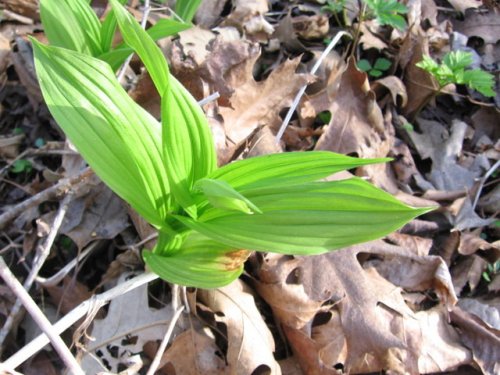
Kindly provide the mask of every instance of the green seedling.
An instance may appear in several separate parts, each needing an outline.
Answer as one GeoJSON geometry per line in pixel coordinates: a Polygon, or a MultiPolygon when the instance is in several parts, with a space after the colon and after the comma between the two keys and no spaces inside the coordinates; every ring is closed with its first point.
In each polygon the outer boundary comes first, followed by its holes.
{"type": "Polygon", "coordinates": [[[336,172],[387,161],[387,159],[359,159],[328,152],[296,152],[268,155],[237,161],[219,168],[216,163],[216,152],[207,119],[194,98],[170,73],[164,56],[152,38],[123,7],[117,0],[110,0],[125,45],[139,55],[161,96],[162,112],[161,124],[131,99],[116,80],[113,70],[107,62],[95,57],[92,51],[71,50],[66,46],[47,46],[33,40],[36,70],[44,98],[52,115],[88,163],[104,182],[159,231],[159,239],[153,250],[142,252],[147,267],[164,279],[178,284],[206,288],[218,287],[229,283],[240,275],[249,251],[266,251],[303,255],[319,254],[354,244],[382,237],[430,209],[409,207],[360,178],[325,182],[320,180],[336,172]]]}
{"type": "Polygon", "coordinates": [[[425,70],[431,74],[439,84],[438,95],[443,88],[449,84],[458,84],[465,85],[479,92],[487,97],[491,97],[495,96],[494,88],[494,76],[480,69],[467,69],[473,63],[473,58],[471,53],[462,51],[454,51],[446,54],[440,64],[428,56],[424,56],[422,61],[415,65],[425,70]]]}
{"type": "Polygon", "coordinates": [[[330,13],[334,14],[339,13],[343,11],[346,5],[346,0],[328,0],[325,5],[321,7],[321,11],[326,13],[330,13]]]}
{"type": "Polygon", "coordinates": [[[403,16],[405,14],[408,12],[408,8],[403,4],[395,0],[362,0],[367,5],[369,10],[369,14],[372,14],[376,18],[380,25],[387,25],[395,28],[400,30],[404,30],[406,26],[406,22],[403,16]]]}
{"type": "Polygon", "coordinates": [[[32,164],[29,160],[23,159],[17,159],[12,165],[10,169],[12,173],[17,174],[25,173],[29,173],[31,172],[33,168],[32,164]]]}
{"type": "Polygon", "coordinates": [[[500,261],[496,261],[495,263],[488,263],[486,270],[481,274],[483,278],[487,283],[491,283],[492,281],[500,271],[500,261]]]}
{"type": "MultiPolygon", "coordinates": [[[[380,25],[387,25],[402,30],[406,27],[406,22],[404,16],[408,11],[408,8],[403,4],[395,0],[362,0],[362,6],[360,9],[358,16],[360,23],[368,19],[376,18],[380,25]]],[[[322,12],[334,14],[338,22],[340,21],[336,16],[342,12],[344,20],[346,10],[350,3],[346,0],[328,0],[326,4],[321,9],[322,12]]]]}
{"type": "Polygon", "coordinates": [[[382,58],[377,58],[373,66],[368,60],[364,59],[359,60],[357,64],[358,69],[367,73],[372,77],[377,78],[381,76],[391,67],[392,63],[388,59],[382,58]]]}

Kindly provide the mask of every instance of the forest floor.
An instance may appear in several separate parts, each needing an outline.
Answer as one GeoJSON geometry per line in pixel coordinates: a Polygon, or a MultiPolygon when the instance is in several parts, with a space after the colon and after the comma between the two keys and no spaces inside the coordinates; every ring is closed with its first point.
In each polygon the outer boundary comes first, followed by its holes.
{"type": "MultiPolygon", "coordinates": [[[[500,96],[486,97],[464,85],[440,86],[433,76],[415,65],[427,54],[439,62],[448,51],[462,50],[473,54],[473,66],[498,76],[500,56],[500,11],[496,1],[452,0],[407,0],[402,29],[381,24],[375,15],[360,17],[364,1],[203,0],[194,19],[194,27],[159,42],[168,59],[172,72],[199,101],[218,91],[220,97],[204,106],[216,143],[219,164],[265,154],[292,151],[326,150],[364,158],[391,157],[392,162],[358,168],[340,176],[358,175],[410,205],[437,208],[382,239],[317,256],[302,257],[253,252],[241,277],[225,288],[204,290],[188,288],[182,301],[191,312],[180,315],[156,374],[333,374],[348,373],[429,374],[500,374],[500,190],[498,170],[500,155],[500,96]],[[308,88],[300,100],[279,143],[274,140],[295,97],[304,84],[308,88]],[[313,75],[309,72],[340,30],[355,37],[342,37],[313,75]]],[[[146,374],[174,315],[178,289],[161,280],[140,279],[145,267],[140,252],[155,245],[156,232],[92,173],[48,112],[38,85],[29,35],[46,42],[36,0],[2,0],[0,12],[0,255],[21,284],[32,278],[31,296],[53,324],[91,297],[108,292],[108,301],[86,304],[62,336],[86,373],[146,374]],[[133,285],[127,293],[118,286],[133,285]]],[[[19,296],[5,284],[0,284],[0,347],[4,373],[63,374],[64,364],[50,345],[39,345],[33,353],[18,352],[41,333],[39,326],[22,308],[15,307],[19,296]]],[[[123,80],[131,97],[156,117],[160,117],[160,99],[139,60],[133,58],[123,80]]],[[[151,1],[148,26],[172,14],[167,4],[151,1]]],[[[139,21],[143,15],[144,1],[131,0],[127,7],[139,21]]],[[[100,17],[108,10],[106,0],[90,2],[100,17]]]]}

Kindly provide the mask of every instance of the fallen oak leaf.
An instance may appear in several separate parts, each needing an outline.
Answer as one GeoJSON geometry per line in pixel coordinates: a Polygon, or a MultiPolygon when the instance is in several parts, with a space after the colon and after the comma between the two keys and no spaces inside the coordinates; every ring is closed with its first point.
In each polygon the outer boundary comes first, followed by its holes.
{"type": "MultiPolygon", "coordinates": [[[[307,335],[311,328],[320,325],[314,322],[322,315],[331,314],[330,321],[336,313],[340,320],[335,333],[325,334],[325,341],[319,345],[314,336],[309,336],[312,340],[311,344],[332,361],[323,364],[327,368],[340,363],[346,372],[358,373],[363,371],[402,370],[417,374],[421,368],[433,368],[432,353],[426,350],[429,344],[422,336],[436,326],[447,327],[443,332],[442,343],[448,342],[449,346],[444,345],[442,355],[449,349],[451,354],[442,365],[447,369],[470,361],[470,353],[458,344],[456,335],[451,327],[447,326],[446,313],[457,301],[446,265],[439,257],[431,256],[420,257],[403,248],[378,241],[373,242],[314,257],[273,259],[271,266],[264,262],[257,274],[256,287],[260,294],[270,305],[279,321],[293,330],[300,330],[307,335]],[[425,292],[429,289],[437,291],[442,303],[433,315],[424,311],[419,315],[408,307],[402,289],[425,292]],[[303,318],[303,313],[297,303],[298,299],[306,299],[306,306],[316,307],[317,314],[313,321],[313,311],[309,312],[310,321],[303,318]],[[340,335],[344,335],[346,348],[342,342],[331,342],[340,335]],[[399,282],[404,285],[394,285],[388,279],[399,282]],[[267,288],[275,292],[262,293],[267,288]],[[407,335],[406,326],[411,331],[412,335],[407,335]],[[408,280],[403,275],[412,275],[408,280]]],[[[298,355],[308,352],[302,347],[294,351],[298,355]]],[[[307,345],[300,339],[301,345],[307,345]]]]}
{"type": "Polygon", "coordinates": [[[384,134],[385,127],[381,111],[376,102],[375,93],[371,91],[366,73],[362,72],[357,69],[355,61],[351,58],[343,72],[338,76],[336,72],[332,73],[336,75],[333,82],[330,81],[327,90],[331,102],[330,111],[333,115],[324,133],[319,139],[315,150],[328,150],[344,154],[356,154],[360,157],[385,157],[388,153],[382,150],[387,148],[384,144],[386,140],[384,134]]]}
{"type": "Polygon", "coordinates": [[[229,100],[230,107],[220,107],[220,113],[223,118],[228,138],[236,144],[247,138],[255,128],[264,125],[276,128],[280,125],[282,121],[279,115],[283,109],[290,106],[294,97],[300,88],[312,80],[309,75],[295,73],[300,60],[299,58],[288,60],[273,70],[267,79],[256,83],[252,73],[257,56],[252,60],[248,60],[241,68],[228,72],[229,82],[240,82],[239,86],[233,86],[235,91],[229,100]]]}
{"type": "Polygon", "coordinates": [[[247,285],[238,279],[227,286],[217,289],[204,289],[198,291],[200,300],[210,309],[214,312],[216,321],[225,324],[227,331],[227,362],[231,369],[232,374],[244,375],[253,373],[257,369],[267,369],[272,374],[281,374],[280,368],[273,355],[275,349],[274,340],[261,315],[255,304],[255,301],[247,285]]]}

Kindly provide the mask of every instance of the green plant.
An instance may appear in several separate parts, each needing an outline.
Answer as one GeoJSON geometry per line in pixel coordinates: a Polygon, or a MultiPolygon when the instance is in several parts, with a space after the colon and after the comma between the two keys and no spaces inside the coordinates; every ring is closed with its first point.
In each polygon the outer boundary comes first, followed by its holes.
{"type": "Polygon", "coordinates": [[[339,13],[343,11],[346,5],[346,0],[328,0],[325,5],[321,7],[321,11],[326,13],[326,12],[334,14],[339,13]]]}
{"type": "Polygon", "coordinates": [[[32,164],[29,160],[23,159],[17,159],[12,165],[10,169],[12,173],[17,174],[23,173],[27,173],[31,172],[33,168],[32,164]]]}
{"type": "Polygon", "coordinates": [[[500,273],[500,261],[497,261],[493,263],[488,263],[486,270],[481,274],[483,278],[487,283],[491,283],[494,277],[499,273],[500,273]]]}
{"type": "Polygon", "coordinates": [[[446,85],[454,83],[466,85],[475,90],[488,97],[492,97],[496,95],[493,89],[494,85],[494,76],[480,69],[467,69],[473,63],[473,58],[471,53],[462,51],[452,51],[445,55],[441,63],[437,62],[428,56],[423,56],[423,60],[415,65],[433,75],[439,85],[438,94],[446,85]]]}
{"type": "Polygon", "coordinates": [[[36,70],[43,95],[51,113],[69,138],[101,179],[159,231],[158,243],[152,251],[143,251],[143,257],[148,267],[162,278],[178,284],[202,287],[216,287],[229,283],[241,274],[244,262],[251,250],[303,255],[316,254],[381,237],[430,209],[409,207],[363,180],[356,178],[341,181],[317,182],[333,173],[364,165],[383,162],[388,159],[359,159],[328,152],[294,152],[257,157],[235,162],[217,169],[213,139],[204,114],[192,96],[170,73],[164,56],[151,37],[116,0],[110,0],[125,44],[139,55],[162,98],[162,119],[161,124],[131,99],[118,83],[110,66],[104,61],[93,57],[92,53],[45,45],[33,40],[36,70]]]}
{"type": "Polygon", "coordinates": [[[390,60],[383,58],[377,58],[373,66],[368,60],[364,59],[359,60],[357,64],[358,69],[367,73],[373,77],[378,77],[382,76],[384,72],[390,68],[392,64],[390,60]]]}
{"type": "Polygon", "coordinates": [[[175,10],[176,14],[180,17],[186,22],[191,22],[197,10],[201,3],[201,0],[177,0],[175,6],[175,10]]]}
{"type": "Polygon", "coordinates": [[[388,25],[395,28],[402,30],[406,27],[406,22],[403,16],[405,14],[408,12],[408,8],[403,4],[395,0],[363,0],[369,8],[369,13],[373,14],[373,15],[381,25],[388,25]]]}
{"type": "MultiPolygon", "coordinates": [[[[51,45],[63,47],[96,57],[109,63],[114,71],[118,69],[133,51],[126,44],[121,43],[113,47],[113,39],[115,35],[117,24],[114,12],[109,12],[102,22],[98,19],[90,5],[88,0],[40,0],[40,16],[45,29],[45,33],[51,45]]],[[[156,40],[172,35],[189,28],[190,24],[169,19],[160,19],[156,24],[147,30],[150,37],[156,40]]],[[[120,0],[121,5],[127,0],[120,0]]]]}
{"type": "MultiPolygon", "coordinates": [[[[360,9],[358,16],[360,23],[369,18],[376,18],[380,25],[387,25],[402,30],[406,27],[406,22],[403,16],[408,12],[408,8],[403,4],[395,0],[362,0],[363,5],[360,9]]],[[[347,0],[328,0],[326,4],[321,7],[321,12],[330,13],[335,16],[340,13],[345,13],[347,6],[347,0]]]]}

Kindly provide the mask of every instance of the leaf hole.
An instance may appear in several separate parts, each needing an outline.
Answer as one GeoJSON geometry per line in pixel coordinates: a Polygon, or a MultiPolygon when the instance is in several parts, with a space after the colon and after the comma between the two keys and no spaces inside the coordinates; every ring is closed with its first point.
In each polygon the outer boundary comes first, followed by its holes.
{"type": "Polygon", "coordinates": [[[107,345],[106,348],[109,354],[114,358],[118,358],[119,356],[119,347],[115,345],[107,345]]]}
{"type": "Polygon", "coordinates": [[[250,374],[255,375],[264,375],[271,374],[271,368],[270,370],[269,366],[265,365],[261,364],[263,365],[260,365],[250,374]]]}
{"type": "Polygon", "coordinates": [[[330,312],[319,312],[314,316],[312,324],[312,327],[324,325],[328,323],[331,319],[332,317],[332,313],[330,312]]]}
{"type": "Polygon", "coordinates": [[[288,275],[286,279],[286,284],[301,284],[301,271],[300,267],[297,267],[291,271],[288,275]]]}

